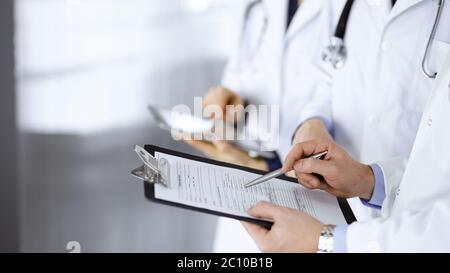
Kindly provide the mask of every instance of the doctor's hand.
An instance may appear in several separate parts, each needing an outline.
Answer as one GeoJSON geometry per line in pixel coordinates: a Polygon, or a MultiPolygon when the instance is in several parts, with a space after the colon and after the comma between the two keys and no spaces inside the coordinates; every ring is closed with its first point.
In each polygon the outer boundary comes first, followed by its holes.
{"type": "Polygon", "coordinates": [[[248,155],[248,153],[243,151],[226,141],[222,140],[210,142],[199,140],[185,140],[186,144],[187,143],[207,156],[215,160],[239,165],[251,168],[268,171],[268,167],[266,161],[261,158],[253,158],[248,155]]]}
{"type": "Polygon", "coordinates": [[[246,222],[241,222],[256,243],[259,249],[263,252],[317,252],[319,239],[323,224],[306,213],[288,208],[282,207],[266,202],[260,202],[247,212],[252,216],[273,221],[274,223],[270,230],[257,225],[246,222]]]}
{"type": "MultiPolygon", "coordinates": [[[[261,158],[253,158],[248,155],[248,153],[241,150],[228,142],[224,140],[212,141],[192,140],[190,137],[184,138],[185,142],[209,157],[216,160],[248,167],[263,170],[269,170],[266,161],[261,158]]],[[[218,86],[210,89],[207,94],[203,98],[203,108],[205,112],[209,112],[208,109],[209,106],[220,108],[220,116],[216,116],[213,111],[209,117],[213,119],[222,119],[232,123],[243,120],[245,114],[244,107],[244,100],[241,96],[222,86],[218,86]],[[227,112],[227,106],[239,106],[233,111],[227,112]]]]}
{"type": "Polygon", "coordinates": [[[351,197],[359,197],[368,200],[372,197],[375,181],[374,175],[370,166],[358,162],[352,159],[349,154],[345,151],[333,141],[327,138],[313,140],[296,144],[291,150],[287,156],[283,166],[283,171],[286,172],[293,170],[300,184],[310,189],[322,189],[338,197],[350,198],[351,197]],[[329,151],[323,160],[305,157],[322,151],[329,151]]]}
{"type": "Polygon", "coordinates": [[[244,100],[241,96],[222,86],[218,86],[210,89],[207,94],[203,98],[203,109],[205,110],[209,106],[218,106],[221,110],[221,116],[214,116],[214,113],[211,113],[210,118],[221,119],[229,121],[232,123],[235,123],[243,118],[245,114],[244,107],[244,100]],[[235,108],[236,111],[227,112],[227,106],[243,106],[240,108],[235,108]]]}

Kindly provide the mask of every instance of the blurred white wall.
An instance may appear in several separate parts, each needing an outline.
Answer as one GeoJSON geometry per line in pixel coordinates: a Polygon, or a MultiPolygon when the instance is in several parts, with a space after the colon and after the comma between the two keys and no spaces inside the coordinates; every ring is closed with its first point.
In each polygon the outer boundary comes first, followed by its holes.
{"type": "Polygon", "coordinates": [[[18,88],[17,109],[19,129],[19,194],[21,251],[34,252],[64,252],[68,241],[81,242],[83,252],[118,251],[132,252],[175,251],[212,251],[217,217],[155,204],[145,200],[141,182],[130,176],[130,171],[140,163],[131,148],[137,143],[151,143],[190,153],[195,153],[186,144],[172,140],[168,132],[157,129],[146,109],[148,103],[168,107],[179,103],[192,104],[194,96],[204,94],[210,86],[219,83],[224,64],[237,38],[239,11],[243,0],[15,0],[17,81],[18,88]]]}
{"type": "Polygon", "coordinates": [[[239,0],[40,0],[16,0],[16,47],[18,94],[17,106],[19,128],[23,131],[57,133],[92,133],[146,121],[148,117],[145,107],[148,103],[170,105],[177,102],[176,98],[183,98],[183,94],[203,93],[207,90],[182,90],[181,84],[173,85],[181,77],[208,77],[209,63],[225,61],[236,38],[236,19],[239,0]],[[176,73],[177,67],[192,66],[194,62],[198,67],[204,63],[204,72],[185,76],[176,73]]]}

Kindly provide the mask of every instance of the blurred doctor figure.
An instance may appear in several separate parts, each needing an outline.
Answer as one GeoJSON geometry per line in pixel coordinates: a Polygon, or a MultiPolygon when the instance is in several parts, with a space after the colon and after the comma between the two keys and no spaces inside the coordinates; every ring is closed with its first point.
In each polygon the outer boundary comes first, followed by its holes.
{"type": "MultiPolygon", "coordinates": [[[[279,134],[280,146],[277,150],[279,158],[274,159],[252,158],[245,152],[224,141],[218,141],[211,143],[200,141],[187,141],[193,146],[207,155],[215,159],[254,168],[265,170],[281,168],[281,161],[290,149],[293,133],[300,122],[299,117],[304,104],[312,98],[313,94],[302,90],[313,90],[308,85],[314,82],[306,80],[310,77],[311,68],[309,64],[314,59],[320,58],[322,45],[331,34],[327,32],[322,35],[318,35],[319,30],[327,28],[320,25],[319,17],[324,0],[261,0],[257,1],[246,1],[239,44],[225,69],[221,85],[211,89],[204,97],[204,106],[213,105],[218,105],[225,111],[225,105],[242,105],[246,103],[254,105],[280,105],[280,129],[270,133],[279,134]],[[318,37],[324,37],[323,41],[319,41],[318,37]]],[[[223,251],[237,251],[254,250],[254,244],[238,222],[232,220],[220,219],[218,228],[216,250],[223,251]]],[[[250,118],[245,125],[258,135],[260,123],[265,121],[254,122],[250,118]]]]}
{"type": "Polygon", "coordinates": [[[342,252],[450,252],[450,233],[446,224],[450,224],[450,152],[450,87],[450,53],[445,64],[439,71],[437,78],[434,82],[435,87],[426,106],[408,163],[400,158],[394,158],[388,162],[379,162],[384,168],[384,175],[378,176],[371,171],[369,166],[355,161],[342,149],[329,139],[305,142],[297,144],[288,156],[284,166],[285,172],[294,169],[299,177],[305,176],[301,183],[310,188],[321,188],[337,196],[346,197],[356,196],[370,201],[367,205],[376,206],[381,212],[381,217],[365,222],[356,222],[348,226],[332,226],[324,225],[312,217],[304,213],[262,202],[250,210],[251,215],[274,220],[274,225],[270,231],[255,225],[243,223],[263,251],[342,252]],[[325,160],[300,159],[306,155],[325,150],[329,151],[325,160]],[[309,175],[313,173],[321,174],[323,181],[309,175]]]}
{"type": "MultiPolygon", "coordinates": [[[[442,0],[423,0],[401,1],[386,0],[356,1],[335,0],[324,2],[323,19],[332,22],[342,17],[343,7],[352,3],[347,24],[344,41],[347,48],[347,55],[343,67],[335,70],[329,75],[322,73],[321,84],[316,85],[315,98],[303,108],[302,121],[293,143],[298,143],[322,135],[328,135],[324,125],[331,129],[335,141],[347,151],[357,160],[364,163],[381,161],[394,157],[408,157],[412,147],[423,111],[432,86],[436,81],[432,76],[442,64],[446,55],[450,48],[450,2],[442,6],[442,0]],[[437,25],[436,32],[433,36],[433,25],[437,25]],[[428,43],[430,48],[425,54],[428,43]],[[440,21],[438,14],[441,10],[440,21]]],[[[369,220],[372,213],[377,213],[361,206],[360,200],[355,198],[349,201],[357,220],[369,220]]],[[[372,165],[374,173],[383,171],[384,165],[372,165]]],[[[316,66],[326,65],[324,61],[317,60],[316,66]]],[[[314,69],[315,72],[328,70],[314,69]]]]}
{"type": "MultiPolygon", "coordinates": [[[[313,94],[302,90],[312,90],[306,86],[311,69],[309,63],[316,58],[320,58],[321,51],[319,46],[324,42],[317,39],[317,30],[324,28],[317,19],[320,13],[323,0],[248,0],[245,7],[239,43],[236,48],[225,69],[221,85],[210,89],[203,99],[204,106],[217,105],[223,109],[224,114],[223,118],[232,113],[226,113],[225,105],[276,105],[280,105],[280,130],[272,133],[281,134],[280,139],[286,139],[291,140],[292,134],[299,123],[299,117],[303,105],[312,98],[313,94]]],[[[267,160],[260,158],[253,158],[225,141],[217,141],[212,143],[200,141],[188,141],[191,145],[215,159],[264,170],[274,169],[282,166],[280,160],[267,160]]],[[[280,147],[276,147],[280,159],[284,158],[290,147],[291,141],[280,141],[280,147]]],[[[260,124],[263,120],[256,121],[251,119],[246,124],[254,133],[259,134],[260,124]]],[[[243,118],[243,114],[237,117],[243,118]]]]}

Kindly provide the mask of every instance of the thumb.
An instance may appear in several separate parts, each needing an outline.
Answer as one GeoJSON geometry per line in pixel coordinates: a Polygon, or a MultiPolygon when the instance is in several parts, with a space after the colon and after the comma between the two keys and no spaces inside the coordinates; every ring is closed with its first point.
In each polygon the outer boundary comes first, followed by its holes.
{"type": "Polygon", "coordinates": [[[250,215],[255,217],[274,221],[279,217],[282,212],[280,207],[276,205],[263,201],[259,202],[254,206],[249,209],[248,212],[250,215]]]}

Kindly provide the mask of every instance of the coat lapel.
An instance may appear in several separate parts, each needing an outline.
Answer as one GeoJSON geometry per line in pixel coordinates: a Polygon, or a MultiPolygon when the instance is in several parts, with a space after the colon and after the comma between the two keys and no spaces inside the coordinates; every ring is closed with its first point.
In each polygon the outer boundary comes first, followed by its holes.
{"type": "Polygon", "coordinates": [[[395,6],[393,8],[389,16],[388,22],[393,20],[405,12],[409,9],[418,4],[427,0],[397,0],[397,2],[395,6]]]}
{"type": "MultiPolygon", "coordinates": [[[[287,31],[286,40],[290,40],[298,32],[308,24],[308,22],[315,18],[319,15],[322,4],[322,0],[303,0],[302,4],[299,7],[287,31]]],[[[285,14],[284,18],[286,19],[287,5],[286,6],[284,14],[285,14]]]]}
{"type": "Polygon", "coordinates": [[[275,32],[274,35],[281,40],[282,40],[285,34],[286,28],[287,14],[288,4],[288,0],[264,0],[264,4],[268,15],[269,22],[271,29],[275,32]]]}

